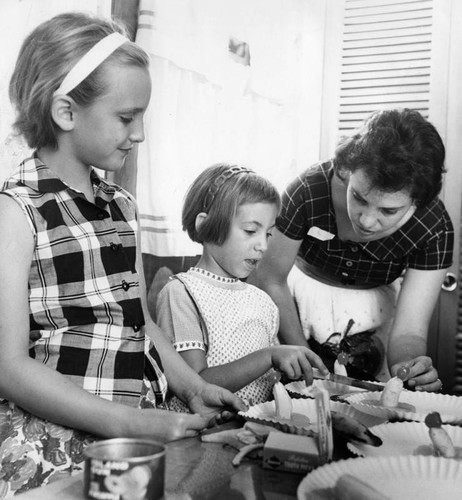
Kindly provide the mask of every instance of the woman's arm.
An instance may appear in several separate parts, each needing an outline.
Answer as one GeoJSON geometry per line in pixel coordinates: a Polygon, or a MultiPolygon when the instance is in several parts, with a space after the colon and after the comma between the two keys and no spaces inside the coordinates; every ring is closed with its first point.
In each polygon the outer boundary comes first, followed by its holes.
{"type": "Polygon", "coordinates": [[[91,394],[79,387],[62,374],[29,357],[29,306],[28,281],[33,252],[33,238],[25,217],[17,203],[6,195],[0,195],[0,275],[3,283],[0,289],[0,379],[0,397],[8,399],[37,416],[59,424],[89,432],[102,437],[141,436],[152,435],[163,441],[167,441],[193,435],[206,426],[209,420],[198,415],[178,414],[161,410],[140,410],[111,402],[91,394]]]}
{"type": "Polygon", "coordinates": [[[388,348],[388,363],[391,375],[396,375],[398,368],[404,364],[411,365],[411,371],[408,383],[410,387],[414,387],[418,390],[435,391],[441,389],[437,371],[432,365],[432,361],[427,355],[427,341],[429,324],[439,295],[446,271],[445,269],[429,271],[408,269],[405,274],[399,296],[394,320],[390,336],[388,348]]]}
{"type": "Polygon", "coordinates": [[[265,253],[256,271],[250,276],[249,281],[268,293],[279,308],[280,318],[280,324],[279,335],[281,342],[288,344],[306,346],[308,345],[303,333],[294,300],[287,284],[287,277],[293,265],[302,241],[288,238],[275,228],[269,242],[268,249],[265,253]]]}

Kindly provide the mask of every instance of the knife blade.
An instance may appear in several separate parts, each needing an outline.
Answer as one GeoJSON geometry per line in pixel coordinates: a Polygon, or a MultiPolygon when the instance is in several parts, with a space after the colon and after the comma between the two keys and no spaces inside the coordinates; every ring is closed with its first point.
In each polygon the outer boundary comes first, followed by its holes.
{"type": "Polygon", "coordinates": [[[328,380],[350,386],[355,387],[361,388],[370,391],[383,391],[384,385],[377,383],[366,381],[361,380],[346,376],[333,373],[330,372],[327,376],[322,375],[321,372],[313,368],[313,377],[316,379],[321,379],[328,380]]]}

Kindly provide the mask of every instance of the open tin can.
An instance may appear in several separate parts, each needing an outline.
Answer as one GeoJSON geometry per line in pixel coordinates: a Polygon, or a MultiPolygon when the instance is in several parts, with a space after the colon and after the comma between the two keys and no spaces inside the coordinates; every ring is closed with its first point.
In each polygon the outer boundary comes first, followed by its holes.
{"type": "Polygon", "coordinates": [[[160,500],[164,498],[165,469],[165,447],[160,443],[149,439],[127,438],[116,438],[97,442],[87,447],[84,451],[85,462],[84,483],[84,492],[87,499],[96,500],[160,500]]]}

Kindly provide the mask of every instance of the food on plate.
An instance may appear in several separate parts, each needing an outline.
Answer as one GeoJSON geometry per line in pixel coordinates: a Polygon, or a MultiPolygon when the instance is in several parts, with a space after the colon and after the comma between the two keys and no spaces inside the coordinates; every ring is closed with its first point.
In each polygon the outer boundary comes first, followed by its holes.
{"type": "MultiPolygon", "coordinates": [[[[220,427],[216,428],[207,429],[201,433],[201,441],[227,444],[236,448],[240,448],[244,445],[260,443],[265,441],[270,432],[279,432],[272,426],[265,425],[252,422],[246,422],[243,427],[237,427],[227,428],[222,431],[220,427]]],[[[225,423],[222,427],[226,427],[225,423]]]]}
{"type": "MultiPolygon", "coordinates": [[[[400,402],[399,399],[404,386],[403,379],[399,376],[394,376],[387,381],[382,392],[379,400],[364,400],[363,403],[370,405],[381,406],[388,409],[400,409],[411,412],[416,412],[416,407],[408,403],[400,402]]],[[[404,371],[403,373],[400,375],[404,375],[404,371]]]]}
{"type": "Polygon", "coordinates": [[[273,386],[273,395],[275,403],[276,415],[277,419],[282,422],[286,422],[301,427],[305,427],[310,424],[310,420],[308,416],[298,413],[294,413],[292,410],[292,400],[284,385],[278,381],[273,386]]]}
{"type": "Polygon", "coordinates": [[[425,423],[428,428],[428,433],[431,443],[418,446],[418,447],[413,450],[413,455],[435,456],[436,457],[453,458],[457,460],[462,460],[462,447],[454,445],[454,437],[460,441],[460,436],[457,438],[458,434],[454,431],[459,428],[442,425],[442,420],[439,412],[431,412],[425,416],[425,423]],[[448,432],[449,428],[452,431],[448,432]]]}
{"type": "Polygon", "coordinates": [[[239,466],[243,459],[245,457],[252,452],[258,449],[262,449],[264,447],[264,443],[257,443],[253,444],[250,444],[246,445],[242,448],[240,450],[233,459],[231,464],[235,467],[239,466]]]}
{"type": "Polygon", "coordinates": [[[376,447],[382,445],[382,440],[374,434],[364,425],[348,415],[342,414],[336,411],[331,411],[332,425],[334,434],[339,435],[345,438],[349,441],[357,441],[376,447]]]}
{"type": "Polygon", "coordinates": [[[345,364],[341,360],[337,359],[334,363],[334,373],[338,375],[347,376],[349,376],[348,375],[345,364]]]}
{"type": "Polygon", "coordinates": [[[436,456],[440,456],[448,458],[454,458],[456,455],[456,450],[448,433],[442,426],[442,422],[440,414],[437,412],[432,412],[427,415],[425,419],[425,423],[429,429],[429,435],[433,445],[436,456]]]}
{"type": "Polygon", "coordinates": [[[390,500],[390,497],[384,495],[369,484],[363,480],[351,474],[345,473],[340,476],[333,487],[320,489],[316,489],[311,491],[307,500],[386,500],[390,500]]]}
{"type": "Polygon", "coordinates": [[[378,491],[365,481],[351,474],[342,474],[337,480],[334,489],[335,500],[389,500],[389,498],[378,491]]]}
{"type": "Polygon", "coordinates": [[[290,396],[284,386],[279,380],[273,385],[273,395],[275,402],[276,412],[276,416],[281,419],[290,419],[292,414],[292,401],[290,396]]]}
{"type": "Polygon", "coordinates": [[[247,455],[256,450],[263,448],[265,442],[270,432],[279,432],[273,427],[251,422],[246,422],[244,426],[240,428],[234,428],[217,431],[212,429],[204,431],[201,435],[201,441],[211,443],[222,443],[234,448],[239,451],[232,460],[232,466],[239,466],[242,461],[247,455]]]}
{"type": "Polygon", "coordinates": [[[403,380],[396,376],[390,379],[385,385],[384,389],[381,395],[380,403],[385,407],[389,407],[394,408],[398,406],[399,402],[399,397],[402,390],[404,386],[403,380]]]}
{"type": "MultiPolygon", "coordinates": [[[[383,391],[381,397],[381,403],[384,407],[393,408],[400,406],[399,399],[401,392],[404,387],[404,381],[408,379],[410,372],[410,368],[407,366],[402,366],[397,370],[397,375],[393,377],[386,383],[383,391]]],[[[412,407],[412,411],[416,411],[414,407],[412,407]]]]}

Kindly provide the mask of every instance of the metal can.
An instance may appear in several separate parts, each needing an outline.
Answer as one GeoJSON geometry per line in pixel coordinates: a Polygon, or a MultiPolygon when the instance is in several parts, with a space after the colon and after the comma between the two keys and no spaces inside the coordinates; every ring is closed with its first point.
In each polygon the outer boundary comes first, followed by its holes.
{"type": "Polygon", "coordinates": [[[85,462],[84,483],[84,492],[87,499],[96,500],[160,500],[164,498],[165,469],[165,448],[161,443],[149,439],[127,438],[116,438],[97,442],[87,447],[84,451],[85,462]]]}

